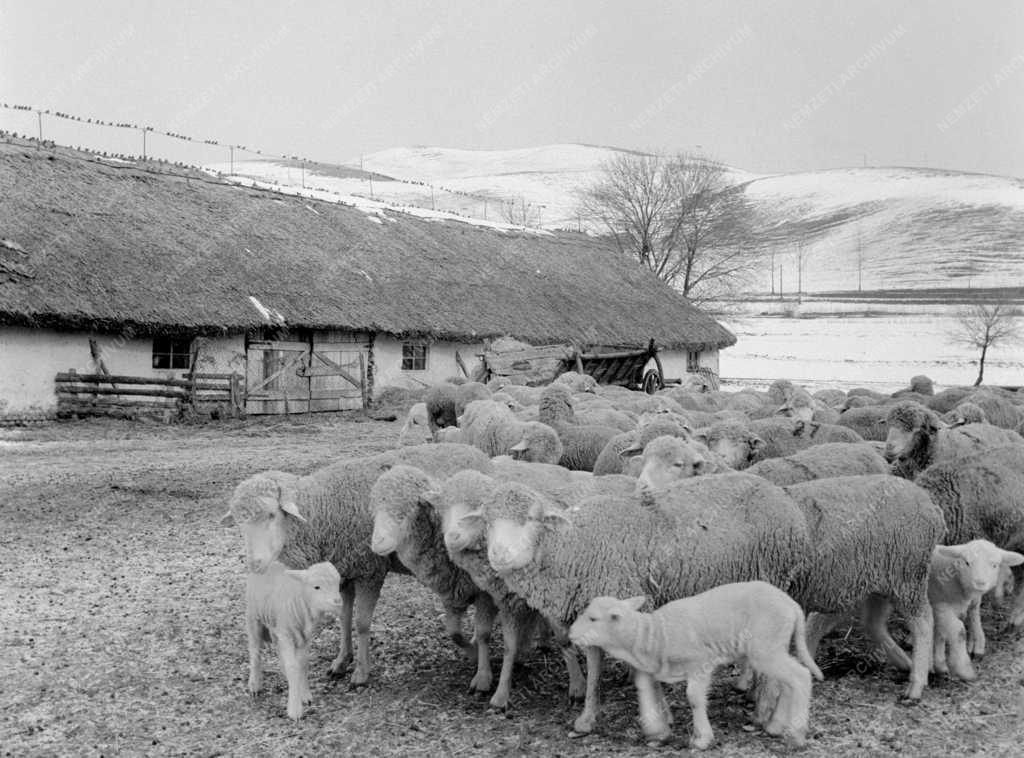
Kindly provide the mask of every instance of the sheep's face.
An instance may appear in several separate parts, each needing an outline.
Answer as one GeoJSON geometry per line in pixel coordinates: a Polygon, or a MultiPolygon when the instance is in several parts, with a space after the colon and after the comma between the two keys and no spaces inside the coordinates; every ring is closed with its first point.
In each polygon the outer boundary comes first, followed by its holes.
{"type": "Polygon", "coordinates": [[[289,521],[305,521],[296,504],[295,476],[279,472],[270,472],[251,477],[237,486],[229,509],[245,540],[248,571],[262,574],[284,549],[288,535],[289,521]]]}
{"type": "Polygon", "coordinates": [[[330,563],[325,562],[314,564],[305,570],[288,570],[287,573],[300,579],[305,586],[305,596],[309,604],[309,610],[316,616],[331,614],[335,615],[339,613],[342,603],[340,591],[340,576],[336,568],[330,563]]]}
{"type": "Polygon", "coordinates": [[[1011,567],[1024,563],[1024,555],[1015,552],[1002,550],[987,540],[975,540],[964,545],[951,546],[947,549],[958,554],[954,565],[960,585],[965,591],[985,593],[995,589],[1005,582],[1005,572],[1011,567]]]}
{"type": "Polygon", "coordinates": [[[738,470],[746,468],[758,459],[765,446],[765,442],[754,434],[737,435],[730,434],[711,437],[705,437],[707,446],[711,452],[717,455],[725,464],[734,469],[738,470]]]}
{"type": "Polygon", "coordinates": [[[814,410],[810,405],[803,405],[785,404],[779,408],[776,415],[791,418],[808,424],[813,420],[814,410]]]}
{"type": "Polygon", "coordinates": [[[535,556],[540,524],[536,520],[529,519],[524,523],[508,518],[496,518],[488,524],[486,537],[488,545],[488,560],[494,570],[503,573],[524,568],[534,560],[535,556]]]}
{"type": "Polygon", "coordinates": [[[371,539],[371,550],[378,555],[387,555],[397,550],[407,536],[407,524],[405,520],[398,519],[392,514],[386,511],[376,511],[374,518],[374,524],[371,539]]]}
{"type": "Polygon", "coordinates": [[[889,463],[907,458],[916,446],[918,431],[909,429],[897,424],[893,424],[888,427],[885,443],[884,456],[889,463]]]}
{"type": "Polygon", "coordinates": [[[569,630],[569,639],[575,644],[582,647],[590,646],[599,647],[610,652],[615,651],[627,650],[633,647],[633,634],[629,631],[636,625],[632,622],[635,614],[646,601],[646,597],[640,596],[623,600],[612,597],[602,596],[593,599],[573,623],[569,630]]]}
{"type": "Polygon", "coordinates": [[[707,462],[694,446],[683,440],[672,437],[665,436],[657,438],[647,445],[643,452],[642,467],[637,479],[636,494],[667,489],[672,483],[682,479],[698,476],[706,472],[707,462]]]}

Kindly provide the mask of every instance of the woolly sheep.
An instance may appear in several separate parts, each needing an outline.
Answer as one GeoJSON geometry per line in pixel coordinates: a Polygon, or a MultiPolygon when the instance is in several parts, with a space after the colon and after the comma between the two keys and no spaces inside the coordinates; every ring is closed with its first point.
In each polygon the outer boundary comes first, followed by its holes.
{"type": "Polygon", "coordinates": [[[862,439],[851,430],[835,425],[810,423],[779,417],[751,420],[748,425],[737,422],[719,422],[705,429],[697,430],[694,437],[704,444],[732,468],[740,470],[759,460],[790,455],[814,445],[832,442],[858,442],[862,439]]]}
{"type": "Polygon", "coordinates": [[[772,403],[776,406],[782,405],[797,387],[791,381],[784,379],[777,379],[770,384],[767,393],[772,403]]]}
{"type": "Polygon", "coordinates": [[[660,436],[651,441],[643,448],[640,463],[641,468],[637,476],[636,492],[640,494],[665,489],[673,483],[685,478],[715,473],[725,473],[731,470],[713,453],[698,441],[668,436],[660,436]]]}
{"type": "Polygon", "coordinates": [[[455,391],[454,405],[456,419],[464,413],[465,409],[469,402],[476,400],[489,399],[492,397],[492,392],[487,386],[479,382],[468,382],[457,387],[455,391]]]}
{"type": "Polygon", "coordinates": [[[463,429],[456,426],[450,426],[439,429],[433,437],[433,441],[440,443],[466,443],[466,435],[463,429]]]}
{"type": "Polygon", "coordinates": [[[541,395],[543,388],[539,387],[528,387],[523,385],[503,384],[500,387],[500,391],[509,395],[519,403],[524,406],[535,406],[539,404],[541,395]]]}
{"type": "MultiPolygon", "coordinates": [[[[966,456],[952,458],[934,463],[913,481],[927,491],[944,516],[946,531],[943,541],[947,544],[960,544],[976,539],[986,539],[1002,549],[1024,553],[1024,503],[1021,498],[1024,487],[1024,446],[1015,444],[991,448],[966,456]]],[[[1024,592],[1017,597],[1010,619],[1011,625],[1020,626],[1024,621],[1024,592]]]]}
{"type": "Polygon", "coordinates": [[[816,407],[812,397],[809,393],[801,389],[795,388],[786,398],[776,411],[778,415],[804,421],[806,424],[812,421],[816,407]]]}
{"type": "Polygon", "coordinates": [[[985,415],[987,422],[1000,428],[1013,430],[1020,424],[1022,417],[1019,408],[1010,400],[989,390],[981,390],[971,393],[966,400],[981,408],[985,415]]]}
{"type": "Polygon", "coordinates": [[[857,408],[877,406],[882,404],[871,397],[860,395],[849,395],[839,409],[841,413],[851,409],[857,408]]]}
{"type": "MultiPolygon", "coordinates": [[[[561,467],[507,460],[494,459],[495,479],[474,471],[459,472],[441,484],[440,489],[422,495],[440,515],[445,545],[453,561],[467,571],[476,584],[490,593],[500,612],[505,649],[499,682],[491,701],[492,708],[506,708],[511,689],[512,666],[530,633],[543,623],[540,615],[508,588],[487,561],[485,536],[479,510],[500,481],[529,481],[531,485],[550,495],[555,503],[568,507],[585,497],[600,491],[625,493],[632,483],[624,477],[604,477],[598,480],[586,472],[571,472],[561,467]]],[[[555,638],[562,646],[569,674],[570,698],[582,698],[585,686],[582,672],[564,634],[555,638]]]]}
{"type": "Polygon", "coordinates": [[[901,389],[891,394],[891,398],[905,398],[912,395],[917,397],[924,396],[934,396],[934,383],[930,378],[924,375],[917,375],[911,378],[909,389],[901,389]]]}
{"type": "Polygon", "coordinates": [[[813,654],[821,638],[853,610],[865,606],[865,630],[896,668],[911,670],[905,697],[919,700],[927,680],[932,647],[932,613],[927,598],[927,574],[932,552],[944,532],[943,516],[926,491],[912,483],[887,474],[837,477],[804,482],[782,488],[804,514],[814,549],[800,565],[790,592],[808,611],[817,611],[809,624],[808,645],[813,654]],[[908,620],[912,635],[913,656],[910,660],[888,633],[887,620],[892,605],[908,620]]]}
{"type": "Polygon", "coordinates": [[[817,400],[827,406],[836,409],[841,408],[847,399],[847,393],[841,390],[830,388],[815,391],[812,396],[817,400]]]}
{"type": "Polygon", "coordinates": [[[967,400],[957,404],[952,410],[946,413],[941,416],[941,421],[951,427],[962,426],[969,423],[988,423],[984,410],[979,406],[967,400]]]}
{"type": "Polygon", "coordinates": [[[891,396],[868,388],[856,387],[847,391],[848,398],[855,397],[865,397],[877,403],[884,402],[892,398],[891,396]]]}
{"type": "Polygon", "coordinates": [[[631,431],[636,427],[637,419],[636,415],[611,408],[583,408],[575,412],[576,421],[581,425],[602,426],[612,427],[623,432],[631,431]]]}
{"type": "Polygon", "coordinates": [[[489,473],[492,463],[480,450],[461,444],[431,444],[404,448],[370,457],[339,461],[303,477],[279,471],[262,472],[245,479],[236,486],[222,523],[238,525],[244,537],[248,570],[261,573],[275,559],[294,569],[327,560],[337,568],[342,581],[341,648],[330,669],[333,674],[341,674],[353,657],[352,631],[353,615],[359,644],[351,683],[361,685],[368,680],[370,669],[369,645],[372,615],[387,572],[395,568],[390,561],[374,554],[369,547],[374,522],[369,505],[370,488],[383,471],[398,462],[413,465],[442,477],[467,468],[489,473]]]}
{"type": "Polygon", "coordinates": [[[969,424],[951,429],[941,428],[942,424],[934,412],[917,403],[905,402],[894,405],[889,409],[886,421],[888,431],[885,456],[893,465],[893,472],[906,478],[913,478],[935,462],[972,453],[983,448],[1007,444],[1024,443],[1024,439],[1012,431],[998,428],[988,424],[969,424]]]}
{"type": "Polygon", "coordinates": [[[419,402],[411,406],[402,429],[400,430],[398,443],[399,447],[418,445],[433,441],[434,436],[428,422],[427,408],[425,403],[419,402]]]}
{"type": "Polygon", "coordinates": [[[262,691],[263,679],[262,647],[265,642],[274,642],[288,684],[287,715],[294,720],[301,718],[304,708],[312,699],[308,683],[308,665],[310,645],[318,623],[325,614],[337,615],[341,610],[340,577],[335,567],[327,562],[316,563],[303,570],[291,570],[275,560],[261,573],[248,573],[246,596],[246,624],[249,658],[248,692],[254,697],[262,691]]]}
{"type": "Polygon", "coordinates": [[[490,595],[473,583],[469,575],[452,563],[444,546],[440,519],[433,507],[421,499],[421,494],[438,486],[424,471],[411,466],[399,464],[382,474],[373,485],[370,494],[370,504],[374,519],[370,545],[373,552],[384,557],[394,555],[420,582],[439,596],[445,609],[445,627],[449,637],[477,664],[476,672],[470,684],[470,690],[485,692],[491,689],[492,675],[489,658],[489,642],[497,609],[490,595]],[[462,630],[462,618],[470,605],[475,606],[473,643],[466,642],[462,630]]]}
{"type": "Polygon", "coordinates": [[[560,460],[564,452],[564,448],[558,434],[549,426],[536,421],[521,423],[521,438],[517,443],[509,448],[511,455],[517,460],[540,463],[555,464],[560,460]]]}
{"type": "Polygon", "coordinates": [[[598,457],[607,444],[620,431],[612,427],[592,425],[576,425],[571,395],[565,386],[552,384],[548,386],[542,394],[539,413],[539,420],[555,429],[564,447],[563,453],[558,463],[572,470],[592,471],[598,457]]]}
{"type": "Polygon", "coordinates": [[[777,485],[784,486],[811,480],[840,476],[889,473],[889,465],[881,454],[868,442],[850,443],[840,442],[811,446],[790,456],[766,459],[752,465],[745,471],[765,478],[777,485]]]}
{"type": "Polygon", "coordinates": [[[428,417],[428,424],[432,434],[436,433],[439,429],[452,426],[457,426],[456,399],[457,387],[450,384],[434,385],[428,389],[424,398],[428,417]]]}
{"type": "Polygon", "coordinates": [[[593,471],[595,476],[625,473],[631,475],[638,475],[641,465],[631,454],[643,450],[647,443],[657,437],[665,435],[679,437],[692,435],[692,429],[683,417],[668,412],[642,415],[635,432],[618,434],[609,441],[594,464],[593,471]]]}
{"type": "Polygon", "coordinates": [[[731,421],[721,421],[695,431],[694,437],[717,455],[727,465],[736,470],[745,469],[761,457],[765,446],[765,441],[752,431],[746,423],[731,421]]]}
{"type": "MultiPolygon", "coordinates": [[[[485,503],[480,515],[486,523],[487,559],[504,580],[507,587],[543,614],[554,629],[567,630],[589,599],[607,592],[622,596],[649,594],[656,604],[695,594],[727,582],[765,579],[785,589],[793,563],[809,549],[805,520],[788,495],[759,477],[738,473],[684,480],[666,492],[652,508],[629,496],[599,496],[585,500],[567,513],[527,486],[515,483],[500,485],[485,503]]],[[[601,651],[589,646],[585,709],[573,725],[577,732],[591,732],[597,717],[601,651]]]]}
{"type": "Polygon", "coordinates": [[[460,418],[460,427],[463,432],[464,441],[477,447],[491,457],[512,453],[515,446],[523,442],[525,436],[530,435],[526,448],[519,448],[519,452],[531,449],[534,456],[547,456],[544,462],[558,462],[550,456],[558,451],[559,444],[551,442],[549,433],[545,431],[545,426],[536,422],[522,422],[507,406],[493,400],[478,400],[470,403],[460,418]]]}
{"type": "Polygon", "coordinates": [[[690,597],[666,603],[652,613],[639,612],[648,598],[641,596],[623,600],[612,597],[595,597],[571,626],[569,636],[577,645],[598,647],[608,654],[629,664],[634,669],[642,729],[649,740],[662,741],[670,737],[669,710],[659,683],[686,682],[686,695],[694,715],[690,748],[707,749],[714,740],[707,714],[707,690],[716,667],[741,661],[758,673],[781,684],[785,692],[771,719],[764,726],[766,733],[784,736],[794,746],[804,745],[808,726],[812,675],[819,680],[824,678],[806,648],[804,610],[783,591],[765,582],[728,583],[690,597]],[[796,659],[789,653],[791,641],[795,647],[796,659]]]}
{"type": "Polygon", "coordinates": [[[861,407],[851,407],[841,413],[837,422],[838,425],[846,427],[854,431],[864,439],[869,440],[884,441],[888,433],[887,418],[889,408],[885,406],[872,404],[861,407]]]}
{"type": "Polygon", "coordinates": [[[976,674],[970,659],[965,629],[961,619],[970,611],[972,632],[971,651],[983,656],[985,647],[985,637],[980,622],[980,603],[983,595],[995,589],[1002,579],[1003,569],[1024,563],[1024,555],[999,548],[987,540],[979,539],[960,545],[935,546],[929,572],[928,598],[932,606],[934,621],[934,669],[938,674],[951,672],[963,680],[975,680],[976,674]]]}
{"type": "Polygon", "coordinates": [[[939,414],[944,414],[950,411],[957,405],[971,395],[975,388],[970,387],[950,387],[939,392],[928,398],[924,404],[929,408],[939,414]]]}
{"type": "Polygon", "coordinates": [[[568,371],[555,378],[553,383],[564,385],[572,392],[594,393],[598,385],[597,381],[592,376],[585,374],[581,374],[575,371],[568,371]]]}

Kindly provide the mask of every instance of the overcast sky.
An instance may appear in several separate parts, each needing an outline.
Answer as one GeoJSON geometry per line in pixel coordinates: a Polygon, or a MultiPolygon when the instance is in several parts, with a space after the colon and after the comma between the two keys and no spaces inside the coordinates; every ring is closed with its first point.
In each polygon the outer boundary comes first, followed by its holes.
{"type": "MultiPolygon", "coordinates": [[[[338,2],[57,2],[42,0],[0,0],[0,102],[19,103],[114,121],[123,121],[328,161],[347,161],[383,148],[416,145],[485,149],[577,142],[650,150],[699,150],[731,164],[760,174],[859,165],[915,165],[1024,176],[1024,4],[1016,0],[903,2],[799,0],[631,2],[564,1],[338,2]]],[[[0,109],[0,127],[25,132],[37,128],[33,116],[0,109]]],[[[49,136],[93,146],[107,139],[48,125],[49,136]]],[[[135,135],[126,135],[124,152],[137,152],[135,135]]]]}

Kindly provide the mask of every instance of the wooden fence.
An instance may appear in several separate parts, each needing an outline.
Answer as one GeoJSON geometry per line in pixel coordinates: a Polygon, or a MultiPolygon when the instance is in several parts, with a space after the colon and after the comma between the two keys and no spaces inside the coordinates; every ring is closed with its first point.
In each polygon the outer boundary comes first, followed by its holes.
{"type": "Polygon", "coordinates": [[[125,418],[134,418],[144,415],[178,419],[190,411],[211,414],[237,416],[244,407],[244,393],[241,376],[233,373],[198,373],[178,378],[139,377],[103,374],[78,374],[74,369],[55,376],[59,417],[88,416],[107,416],[125,418]]]}

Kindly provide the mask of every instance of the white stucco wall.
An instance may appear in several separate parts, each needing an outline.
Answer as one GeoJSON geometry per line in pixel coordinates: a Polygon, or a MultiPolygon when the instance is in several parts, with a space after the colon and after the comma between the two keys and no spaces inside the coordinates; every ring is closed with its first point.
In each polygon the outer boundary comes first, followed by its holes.
{"type": "MultiPolygon", "coordinates": [[[[111,374],[150,377],[181,375],[182,371],[161,371],[152,368],[152,337],[128,338],[122,335],[3,326],[0,330],[0,414],[30,411],[50,411],[56,408],[54,378],[57,373],[75,369],[79,374],[95,373],[89,346],[90,337],[97,340],[106,367],[111,374]]],[[[244,374],[244,337],[240,334],[227,337],[207,338],[201,352],[201,372],[214,373],[235,371],[244,374]]]]}
{"type": "MultiPolygon", "coordinates": [[[[681,379],[687,372],[687,350],[665,350],[658,353],[665,373],[663,380],[681,379]]],[[[701,351],[698,361],[700,366],[713,370],[716,374],[719,373],[719,351],[715,349],[701,351]]],[[[647,366],[651,368],[654,364],[652,360],[647,366]]]]}
{"type": "Polygon", "coordinates": [[[374,342],[374,396],[378,395],[385,387],[420,388],[424,386],[439,383],[450,377],[461,377],[462,373],[455,360],[455,353],[457,349],[471,376],[481,361],[477,356],[483,352],[483,343],[463,343],[443,341],[429,342],[429,346],[426,371],[402,371],[402,346],[404,341],[387,335],[378,334],[374,342]]]}

